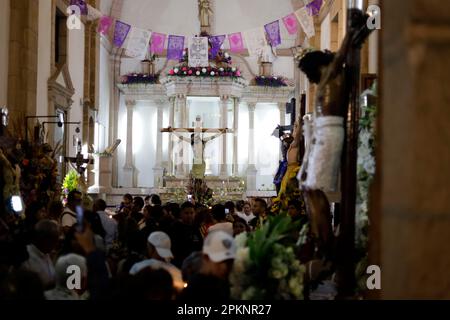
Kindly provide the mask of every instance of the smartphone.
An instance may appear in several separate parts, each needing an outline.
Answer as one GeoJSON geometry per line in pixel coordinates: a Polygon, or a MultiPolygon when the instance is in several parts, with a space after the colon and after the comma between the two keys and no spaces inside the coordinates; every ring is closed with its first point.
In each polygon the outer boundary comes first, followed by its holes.
{"type": "Polygon", "coordinates": [[[192,202],[193,198],[192,199],[192,195],[188,195],[187,197],[189,202],[192,202]]]}
{"type": "Polygon", "coordinates": [[[227,207],[225,210],[226,215],[230,214],[229,213],[229,209],[227,207]]]}
{"type": "Polygon", "coordinates": [[[76,226],[77,232],[84,232],[84,211],[82,207],[83,206],[77,206],[76,208],[77,222],[76,226]]]}

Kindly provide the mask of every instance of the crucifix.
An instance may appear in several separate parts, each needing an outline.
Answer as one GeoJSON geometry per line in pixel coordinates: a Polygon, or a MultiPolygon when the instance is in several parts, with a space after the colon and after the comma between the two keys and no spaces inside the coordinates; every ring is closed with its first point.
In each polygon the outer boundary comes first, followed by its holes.
{"type": "Polygon", "coordinates": [[[206,163],[205,165],[204,153],[205,147],[207,143],[217,138],[223,134],[230,133],[234,131],[227,128],[209,129],[202,128],[202,124],[200,116],[196,116],[196,121],[195,128],[174,128],[170,127],[162,129],[161,128],[161,132],[168,132],[173,134],[179,139],[190,144],[192,148],[193,152],[193,160],[192,175],[196,178],[202,179],[205,174],[206,163]],[[187,138],[181,134],[184,133],[191,133],[190,138],[187,138]],[[215,133],[214,135],[206,138],[204,136],[205,134],[209,134],[211,133],[215,133]]]}
{"type": "Polygon", "coordinates": [[[87,165],[95,163],[94,162],[94,160],[89,158],[85,159],[83,154],[81,152],[82,147],[81,146],[81,141],[78,141],[77,150],[77,155],[74,157],[64,157],[65,162],[67,162],[81,175],[83,175],[87,167],[87,165]]]}

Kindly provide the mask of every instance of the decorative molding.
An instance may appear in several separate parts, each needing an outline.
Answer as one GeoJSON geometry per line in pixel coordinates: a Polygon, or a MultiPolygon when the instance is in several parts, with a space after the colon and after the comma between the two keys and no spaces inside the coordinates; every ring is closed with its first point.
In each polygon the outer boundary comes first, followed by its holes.
{"type": "Polygon", "coordinates": [[[72,98],[75,92],[68,68],[66,63],[61,66],[57,68],[56,72],[49,78],[48,83],[48,90],[49,100],[57,106],[65,111],[69,111],[73,102],[72,98]],[[65,86],[57,82],[58,77],[62,74],[65,86]]]}
{"type": "Polygon", "coordinates": [[[244,90],[248,86],[248,81],[242,78],[225,78],[227,77],[219,78],[183,77],[168,77],[160,80],[161,84],[165,85],[167,96],[173,96],[179,94],[198,96],[218,96],[227,95],[231,97],[241,97],[244,90]]]}
{"type": "Polygon", "coordinates": [[[116,84],[121,94],[125,95],[125,99],[141,101],[141,100],[150,101],[168,101],[168,98],[166,94],[166,91],[163,85],[159,84],[116,84]]]}
{"type": "Polygon", "coordinates": [[[249,86],[245,90],[241,99],[242,102],[264,103],[278,103],[289,102],[295,95],[295,87],[287,86],[289,87],[269,87],[253,86],[249,86]]]}

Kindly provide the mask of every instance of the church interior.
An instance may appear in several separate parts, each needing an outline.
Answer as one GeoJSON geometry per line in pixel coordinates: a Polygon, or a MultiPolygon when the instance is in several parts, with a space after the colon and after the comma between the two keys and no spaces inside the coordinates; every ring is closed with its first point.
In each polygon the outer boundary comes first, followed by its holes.
{"type": "Polygon", "coordinates": [[[365,300],[450,299],[450,256],[444,246],[450,238],[450,146],[449,105],[450,2],[435,0],[0,0],[0,245],[0,300],[33,299],[51,300],[120,299],[128,295],[138,299],[195,301],[254,300],[365,300]],[[80,266],[81,286],[70,287],[65,267],[80,266]],[[130,283],[117,284],[119,276],[130,283]]]}

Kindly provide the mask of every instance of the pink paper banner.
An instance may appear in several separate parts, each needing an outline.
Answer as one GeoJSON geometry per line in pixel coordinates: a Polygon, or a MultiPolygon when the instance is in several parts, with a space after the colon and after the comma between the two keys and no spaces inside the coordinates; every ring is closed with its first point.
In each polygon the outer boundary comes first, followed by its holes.
{"type": "Polygon", "coordinates": [[[297,34],[298,30],[298,26],[299,26],[297,18],[294,12],[282,18],[284,24],[289,34],[292,35],[297,34]]]}
{"type": "Polygon", "coordinates": [[[104,35],[108,33],[109,29],[112,24],[113,20],[111,17],[107,16],[102,16],[104,17],[101,17],[98,23],[98,30],[97,28],[98,33],[102,34],[104,35]]]}
{"type": "Polygon", "coordinates": [[[242,35],[239,31],[238,33],[229,34],[228,36],[230,47],[230,51],[235,53],[239,53],[245,50],[242,35]]]}
{"type": "Polygon", "coordinates": [[[158,33],[154,32],[153,34],[152,32],[151,42],[150,51],[155,54],[163,54],[164,50],[165,43],[166,39],[166,34],[158,33]]]}

